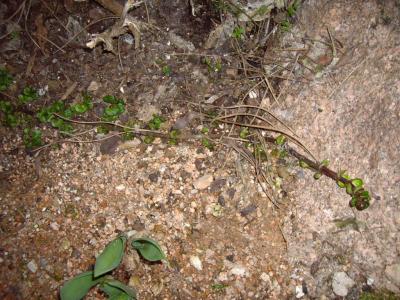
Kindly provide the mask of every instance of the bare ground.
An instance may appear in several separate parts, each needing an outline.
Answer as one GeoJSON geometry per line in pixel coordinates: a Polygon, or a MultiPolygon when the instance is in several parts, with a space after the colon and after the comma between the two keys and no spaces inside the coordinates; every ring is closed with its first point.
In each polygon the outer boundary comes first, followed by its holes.
{"type": "MultiPolygon", "coordinates": [[[[274,206],[255,180],[252,167],[245,158],[216,140],[214,151],[207,150],[198,139],[200,129],[207,123],[202,117],[185,123],[181,134],[189,140],[172,146],[159,137],[149,146],[140,137],[126,143],[117,138],[97,143],[63,143],[45,148],[37,155],[28,154],[23,145],[21,128],[0,127],[1,141],[0,192],[0,297],[4,299],[53,299],[58,297],[59,287],[69,278],[91,268],[104,246],[121,232],[133,232],[150,236],[159,241],[171,265],[145,263],[135,252],[129,250],[116,274],[117,278],[136,288],[141,299],[250,299],[337,298],[358,299],[363,292],[384,289],[399,294],[399,235],[399,118],[400,114],[399,49],[399,4],[395,1],[304,1],[289,33],[277,31],[265,46],[252,48],[250,38],[238,46],[230,41],[217,50],[203,51],[204,42],[220,17],[207,1],[194,1],[198,9],[194,18],[187,1],[149,1],[148,11],[142,5],[131,14],[158,27],[143,32],[139,50],[121,38],[118,55],[103,52],[100,47],[90,51],[81,46],[88,37],[83,36],[60,51],[47,41],[38,49],[26,33],[37,33],[39,15],[43,13],[48,40],[62,45],[72,36],[63,27],[71,16],[82,26],[110,14],[93,2],[55,2],[44,6],[34,1],[27,22],[29,30],[22,30],[18,45],[10,44],[10,37],[0,41],[2,64],[14,75],[15,83],[2,96],[14,101],[20,90],[28,84],[38,88],[48,87],[47,93],[37,102],[23,106],[25,113],[33,115],[40,108],[63,96],[73,86],[65,101],[73,102],[89,89],[94,98],[95,108],[81,119],[97,121],[102,111],[101,97],[110,93],[125,98],[127,105],[120,122],[148,122],[154,112],[163,115],[167,120],[161,129],[166,132],[191,112],[206,108],[203,104],[210,96],[219,95],[214,108],[244,103],[268,108],[293,128],[319,159],[330,159],[333,169],[347,169],[353,176],[362,177],[373,196],[371,207],[359,213],[348,208],[348,198],[330,179],[312,180],[312,173],[299,169],[293,159],[273,159],[271,172],[280,209],[274,206]],[[275,64],[279,65],[287,63],[285,71],[270,77],[270,87],[259,75],[275,64]],[[219,58],[222,64],[220,72],[211,71],[204,62],[204,57],[219,58]],[[336,40],[338,62],[332,63],[332,45],[326,27],[336,40]],[[355,218],[350,227],[338,228],[333,220],[355,218]],[[171,42],[170,31],[186,39],[184,46],[171,42]],[[334,287],[333,280],[343,272],[350,280],[334,287]],[[203,188],[195,188],[205,174],[213,177],[203,188]],[[166,77],[161,68],[167,64],[173,73],[166,77]],[[195,50],[183,49],[190,41],[195,50]]],[[[42,127],[45,143],[63,138],[48,126],[34,124],[42,127]]],[[[1,10],[5,19],[18,9],[18,3],[4,3],[1,10]]],[[[114,20],[105,20],[88,28],[89,32],[99,32],[112,25],[114,20]]],[[[220,124],[214,132],[228,134],[230,126],[220,124]]],[[[92,290],[87,299],[104,299],[102,294],[92,290]]],[[[93,127],[75,124],[80,131],[93,127]]],[[[90,131],[89,138],[99,138],[90,131]]]]}

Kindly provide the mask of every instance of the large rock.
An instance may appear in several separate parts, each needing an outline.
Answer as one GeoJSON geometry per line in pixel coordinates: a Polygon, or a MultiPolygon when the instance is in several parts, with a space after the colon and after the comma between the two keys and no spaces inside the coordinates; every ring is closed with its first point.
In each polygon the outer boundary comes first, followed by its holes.
{"type": "Polygon", "coordinates": [[[343,269],[343,264],[348,267],[346,273],[361,285],[366,277],[373,279],[375,287],[393,289],[384,275],[386,266],[397,263],[400,252],[400,207],[399,203],[400,187],[399,162],[400,146],[400,50],[399,11],[394,1],[385,1],[385,5],[372,1],[308,1],[302,9],[298,24],[282,43],[288,48],[306,44],[310,51],[306,54],[321,65],[315,67],[317,76],[306,71],[304,67],[295,67],[295,75],[312,79],[309,84],[291,84],[285,99],[279,108],[275,109],[291,125],[320,160],[330,158],[332,170],[346,169],[352,177],[362,177],[373,198],[370,208],[361,212],[348,208],[349,197],[343,190],[339,190],[333,181],[325,178],[314,182],[311,172],[298,179],[289,195],[293,198],[292,210],[288,210],[284,231],[288,244],[289,259],[294,266],[301,266],[311,296],[332,293],[328,282],[333,270],[343,269]],[[327,27],[335,40],[339,40],[343,48],[336,42],[338,62],[325,61],[332,53],[327,27]],[[354,219],[353,225],[339,228],[333,220],[339,219],[354,219]],[[325,41],[325,45],[311,40],[325,41]]]}

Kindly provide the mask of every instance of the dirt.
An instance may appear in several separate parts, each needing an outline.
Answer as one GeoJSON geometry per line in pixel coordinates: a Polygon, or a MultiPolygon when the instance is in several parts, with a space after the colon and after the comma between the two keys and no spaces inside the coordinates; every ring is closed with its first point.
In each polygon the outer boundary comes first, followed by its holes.
{"type": "MultiPolygon", "coordinates": [[[[117,54],[105,52],[100,45],[91,51],[84,46],[92,33],[98,33],[112,26],[114,19],[105,19],[85,28],[90,22],[113,15],[94,1],[32,2],[25,26],[23,17],[17,33],[0,39],[1,64],[14,76],[14,84],[0,95],[3,99],[15,103],[21,90],[28,85],[46,90],[38,100],[19,106],[20,111],[33,118],[27,124],[42,129],[45,147],[38,151],[25,150],[22,126],[14,128],[1,124],[0,177],[0,299],[57,299],[60,287],[70,278],[93,267],[96,257],[110,241],[122,233],[148,236],[158,241],[167,256],[169,264],[145,262],[134,250],[127,250],[123,262],[113,275],[136,289],[140,299],[340,299],[358,299],[365,292],[384,290],[400,297],[400,280],[396,266],[400,264],[399,147],[400,88],[399,75],[399,26],[400,4],[396,1],[304,1],[290,21],[293,25],[286,32],[278,23],[285,11],[273,11],[274,18],[257,24],[271,34],[259,45],[257,26],[248,21],[245,40],[229,39],[218,49],[203,50],[209,35],[229,13],[222,14],[211,1],[148,1],[129,14],[152,25],[141,33],[140,47],[136,50],[130,34],[119,37],[117,54]],[[319,159],[330,159],[333,170],[346,168],[353,176],[362,177],[373,198],[369,209],[359,212],[348,207],[349,197],[327,177],[314,182],[311,171],[300,169],[293,157],[275,158],[271,152],[277,146],[270,145],[269,175],[274,187],[257,182],[253,165],[228,142],[215,137],[229,134],[232,125],[220,123],[207,135],[215,145],[211,151],[202,142],[201,129],[210,125],[204,113],[214,113],[223,107],[240,104],[255,105],[268,109],[290,126],[319,159]],[[101,98],[106,95],[116,95],[126,102],[126,111],[119,119],[119,124],[135,124],[144,127],[157,113],[165,118],[160,130],[167,136],[172,129],[180,128],[181,138],[177,145],[171,145],[166,137],[158,137],[148,145],[141,134],[128,142],[117,135],[108,139],[94,130],[98,124],[74,124],[76,132],[90,131],[74,138],[63,136],[48,124],[40,124],[33,119],[39,109],[61,98],[67,103],[77,103],[85,92],[92,94],[94,107],[76,121],[100,121],[105,105],[101,98]],[[354,218],[350,225],[339,229],[334,220],[354,218]],[[272,194],[278,202],[279,208],[267,197],[272,194]],[[333,56],[332,38],[338,52],[333,56]],[[170,68],[172,74],[165,74],[165,65],[170,68]]],[[[6,20],[22,3],[7,1],[0,4],[0,19],[6,20]]],[[[91,290],[87,299],[106,299],[98,290],[91,290]]],[[[0,36],[5,35],[9,20],[0,26],[0,36]]],[[[118,128],[111,128],[110,136],[118,134],[118,128]]]]}

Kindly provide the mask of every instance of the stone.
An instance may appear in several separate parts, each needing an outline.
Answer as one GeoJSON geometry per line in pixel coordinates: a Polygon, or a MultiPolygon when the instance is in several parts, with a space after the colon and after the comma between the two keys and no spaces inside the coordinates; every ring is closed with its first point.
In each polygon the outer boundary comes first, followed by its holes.
{"type": "Polygon", "coordinates": [[[388,279],[394,284],[400,288],[400,263],[395,264],[391,265],[390,265],[385,268],[385,274],[388,279]]]}
{"type": "Polygon", "coordinates": [[[296,297],[297,299],[301,298],[305,295],[303,289],[302,285],[298,285],[298,287],[297,285],[295,289],[296,297]]]}
{"type": "Polygon", "coordinates": [[[193,185],[196,189],[201,190],[205,189],[209,187],[213,181],[213,177],[211,174],[207,174],[197,179],[193,184],[193,185]]]}
{"type": "Polygon", "coordinates": [[[36,272],[38,269],[38,267],[35,261],[36,260],[34,260],[30,261],[27,265],[28,269],[33,273],[37,273],[36,272]]]}
{"type": "Polygon", "coordinates": [[[332,288],[334,293],[338,296],[344,297],[347,296],[349,289],[356,283],[344,272],[337,272],[333,275],[332,284],[332,288]]]}
{"type": "Polygon", "coordinates": [[[201,271],[202,269],[202,263],[199,257],[197,256],[191,256],[190,259],[190,263],[196,270],[201,271]]]}
{"type": "Polygon", "coordinates": [[[246,268],[241,265],[237,264],[235,265],[234,265],[230,271],[230,274],[238,276],[243,277],[247,275],[247,271],[246,268]]]}

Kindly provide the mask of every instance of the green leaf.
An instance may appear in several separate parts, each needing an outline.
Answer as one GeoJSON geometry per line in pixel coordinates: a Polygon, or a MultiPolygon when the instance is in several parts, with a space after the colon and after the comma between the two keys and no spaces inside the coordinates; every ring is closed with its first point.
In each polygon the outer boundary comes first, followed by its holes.
{"type": "Polygon", "coordinates": [[[79,114],[82,114],[89,110],[89,107],[84,103],[78,103],[72,106],[71,107],[72,110],[79,114]]]}
{"type": "Polygon", "coordinates": [[[313,177],[314,177],[315,180],[317,180],[321,178],[322,174],[318,172],[316,172],[313,177]]]}
{"type": "Polygon", "coordinates": [[[162,72],[164,76],[170,76],[172,73],[171,67],[167,65],[162,67],[162,72]]]}
{"type": "Polygon", "coordinates": [[[94,279],[93,275],[93,271],[89,271],[80,274],[68,281],[61,287],[60,294],[61,300],[78,300],[83,298],[93,286],[105,279],[102,277],[94,279]]]}
{"type": "Polygon", "coordinates": [[[122,259],[125,247],[126,241],[126,236],[119,236],[108,244],[101,254],[97,257],[94,270],[94,276],[97,277],[102,275],[116,268],[120,263],[122,259]]]}
{"type": "Polygon", "coordinates": [[[114,104],[118,103],[118,99],[115,96],[107,95],[103,97],[103,101],[107,103],[114,104]]]}
{"type": "Polygon", "coordinates": [[[328,166],[330,162],[329,161],[328,159],[324,159],[321,163],[320,165],[326,167],[328,166]]]}
{"type": "Polygon", "coordinates": [[[240,132],[239,136],[241,137],[239,138],[246,139],[248,137],[249,133],[249,129],[246,127],[244,127],[240,132]]]}
{"type": "Polygon", "coordinates": [[[354,194],[353,193],[353,187],[351,183],[346,183],[345,185],[346,189],[346,193],[350,195],[354,194]]]}
{"type": "Polygon", "coordinates": [[[359,178],[356,178],[351,181],[351,182],[353,186],[357,188],[361,188],[363,185],[363,180],[359,178]]]}
{"type": "Polygon", "coordinates": [[[345,188],[345,184],[341,181],[340,182],[338,179],[337,184],[340,188],[345,188]]]}
{"type": "Polygon", "coordinates": [[[6,69],[2,68],[0,68],[0,91],[4,91],[11,85],[13,78],[6,69]]]}
{"type": "Polygon", "coordinates": [[[136,292],[133,288],[126,285],[119,281],[112,278],[108,278],[101,284],[100,289],[104,292],[111,298],[108,299],[137,299],[136,292]]]}
{"type": "Polygon", "coordinates": [[[120,111],[119,107],[115,105],[110,105],[109,107],[105,108],[104,112],[106,114],[104,115],[111,116],[117,116],[120,111]]]}
{"type": "Polygon", "coordinates": [[[8,101],[0,101],[0,111],[1,111],[7,114],[8,113],[9,113],[13,112],[13,108],[10,102],[8,101]]]}
{"type": "Polygon", "coordinates": [[[309,168],[309,166],[305,161],[301,160],[299,162],[299,166],[302,168],[309,168]]]}
{"type": "Polygon", "coordinates": [[[286,137],[285,136],[281,134],[281,135],[278,136],[275,140],[276,144],[282,146],[284,143],[285,145],[286,139],[286,137]]]}
{"type": "Polygon", "coordinates": [[[131,244],[133,248],[137,250],[146,260],[154,262],[154,261],[158,261],[166,259],[166,257],[164,253],[159,245],[155,240],[148,238],[136,238],[138,239],[133,239],[131,244]]]}

